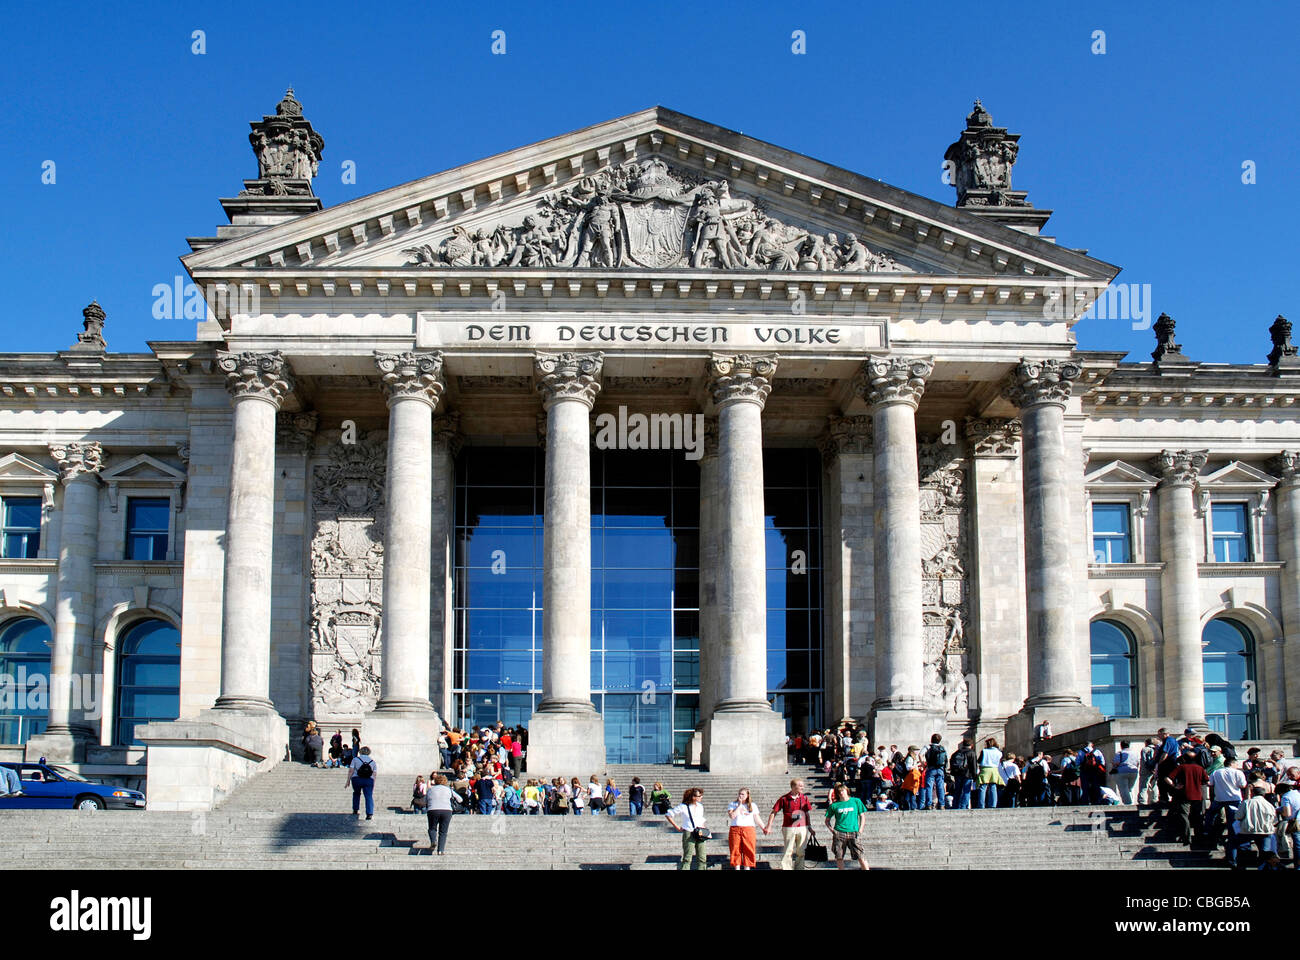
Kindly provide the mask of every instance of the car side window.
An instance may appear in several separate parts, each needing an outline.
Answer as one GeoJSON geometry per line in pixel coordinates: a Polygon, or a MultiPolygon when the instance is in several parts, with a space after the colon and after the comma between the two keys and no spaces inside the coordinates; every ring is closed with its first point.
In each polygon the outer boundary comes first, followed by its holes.
{"type": "Polygon", "coordinates": [[[26,769],[22,771],[21,779],[36,782],[44,782],[44,772],[38,769],[26,769]]]}

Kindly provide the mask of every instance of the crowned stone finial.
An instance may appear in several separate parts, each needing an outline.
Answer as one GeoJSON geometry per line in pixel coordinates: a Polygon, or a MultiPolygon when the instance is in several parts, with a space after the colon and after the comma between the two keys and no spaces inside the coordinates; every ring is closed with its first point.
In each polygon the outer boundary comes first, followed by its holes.
{"type": "Polygon", "coordinates": [[[71,346],[71,350],[84,351],[103,352],[107,349],[103,331],[106,315],[103,308],[93,299],[91,303],[83,309],[83,331],[77,335],[77,342],[71,346]]]}
{"type": "Polygon", "coordinates": [[[948,147],[944,155],[945,167],[957,191],[956,207],[1032,233],[1038,233],[1050,215],[1050,211],[1036,210],[1026,200],[1027,192],[1012,190],[1012,168],[1017,159],[1020,135],[1008,133],[1007,128],[994,126],[993,117],[977,98],[959,139],[948,147]]]}
{"type": "Polygon", "coordinates": [[[1187,362],[1180,347],[1175,340],[1175,332],[1176,322],[1167,313],[1162,313],[1157,319],[1153,327],[1157,343],[1156,349],[1151,354],[1153,361],[1157,367],[1166,364],[1187,362]]]}
{"type": "Polygon", "coordinates": [[[249,140],[258,161],[258,179],[247,183],[243,195],[262,196],[312,196],[311,180],[317,173],[323,152],[324,140],[303,116],[302,106],[290,87],[276,107],[275,115],[264,115],[261,121],[251,122],[249,140]]]}
{"type": "Polygon", "coordinates": [[[1268,356],[1269,363],[1275,370],[1282,367],[1300,367],[1300,358],[1297,358],[1298,348],[1291,342],[1292,330],[1292,323],[1283,316],[1278,315],[1269,329],[1273,347],[1268,356]]]}

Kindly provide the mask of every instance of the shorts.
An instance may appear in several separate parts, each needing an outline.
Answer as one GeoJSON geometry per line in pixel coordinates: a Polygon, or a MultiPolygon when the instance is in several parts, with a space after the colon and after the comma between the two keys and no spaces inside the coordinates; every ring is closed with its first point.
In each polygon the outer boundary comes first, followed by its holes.
{"type": "Polygon", "coordinates": [[[858,834],[842,832],[833,829],[832,854],[837,860],[846,858],[859,859],[861,855],[858,845],[858,834]]]}

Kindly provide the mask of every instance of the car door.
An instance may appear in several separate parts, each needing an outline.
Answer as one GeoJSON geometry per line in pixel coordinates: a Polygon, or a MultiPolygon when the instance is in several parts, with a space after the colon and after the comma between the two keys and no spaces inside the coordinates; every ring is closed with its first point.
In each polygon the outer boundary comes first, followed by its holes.
{"type": "MultiPolygon", "coordinates": [[[[32,799],[26,796],[5,796],[0,798],[0,810],[8,810],[29,809],[33,807],[34,803],[32,799]]],[[[21,781],[21,766],[18,764],[7,764],[14,772],[18,774],[21,781]]],[[[26,787],[25,782],[21,786],[26,787]]]]}
{"type": "Polygon", "coordinates": [[[39,765],[33,764],[23,764],[20,771],[24,795],[30,802],[27,806],[31,808],[48,809],[71,808],[72,798],[68,793],[68,784],[56,775],[39,765]]]}

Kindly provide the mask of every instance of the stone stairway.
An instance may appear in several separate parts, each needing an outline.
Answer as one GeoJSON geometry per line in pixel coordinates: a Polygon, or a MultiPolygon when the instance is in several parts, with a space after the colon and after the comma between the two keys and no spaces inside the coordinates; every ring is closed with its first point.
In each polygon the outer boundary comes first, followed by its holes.
{"type": "MultiPolygon", "coordinates": [[[[0,865],[9,868],[148,869],[152,868],[249,869],[673,869],[680,854],[680,840],[655,815],[631,818],[623,802],[619,816],[454,816],[446,857],[429,856],[425,817],[407,812],[408,778],[378,778],[374,821],[353,819],[344,771],[282,764],[238,789],[217,811],[200,814],[144,812],[11,811],[1,821],[0,865]]],[[[1153,823],[1153,811],[1082,808],[870,813],[862,840],[872,869],[1156,868],[1209,866],[1210,855],[1172,844],[1153,823]]],[[[659,779],[677,798],[688,783],[705,787],[705,807],[719,839],[709,844],[711,867],[726,863],[724,808],[743,779],[665,767],[612,767],[604,772],[624,788],[635,774],[648,786],[659,779]]],[[[757,799],[767,807],[786,788],[787,776],[749,779],[757,799]]],[[[759,839],[760,869],[772,867],[781,852],[779,828],[759,839]]],[[[804,775],[820,807],[827,788],[818,776],[804,775]]],[[[830,839],[819,814],[814,821],[824,842],[830,839]]]]}

